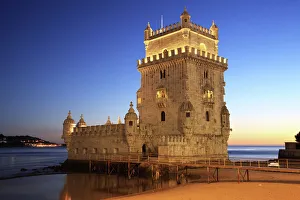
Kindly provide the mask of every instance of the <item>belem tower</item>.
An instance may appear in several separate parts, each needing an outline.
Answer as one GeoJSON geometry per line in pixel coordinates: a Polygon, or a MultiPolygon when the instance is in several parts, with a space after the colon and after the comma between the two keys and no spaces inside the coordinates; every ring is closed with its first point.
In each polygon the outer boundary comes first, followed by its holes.
{"type": "Polygon", "coordinates": [[[67,145],[68,159],[85,160],[89,154],[136,154],[164,156],[197,156],[205,158],[228,158],[227,143],[230,133],[230,127],[229,112],[224,101],[225,89],[224,73],[227,69],[228,59],[218,56],[218,28],[214,21],[209,29],[200,26],[192,22],[189,14],[185,8],[180,17],[180,22],[153,31],[149,23],[144,31],[145,58],[137,61],[137,68],[141,75],[141,85],[137,92],[137,114],[131,101],[129,109],[124,118],[124,124],[119,118],[117,123],[113,124],[109,118],[104,125],[87,126],[82,115],[77,125],[73,119],[70,112],[64,121],[62,137],[67,145]]]}

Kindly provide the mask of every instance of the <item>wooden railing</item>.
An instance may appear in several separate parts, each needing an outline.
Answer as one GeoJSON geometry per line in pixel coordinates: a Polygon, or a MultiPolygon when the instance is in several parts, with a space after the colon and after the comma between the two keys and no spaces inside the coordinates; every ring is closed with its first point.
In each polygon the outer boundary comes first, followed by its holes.
{"type": "Polygon", "coordinates": [[[240,167],[249,168],[271,168],[300,169],[300,160],[294,159],[274,159],[273,161],[267,160],[244,160],[246,159],[240,160],[231,160],[227,158],[208,158],[197,156],[165,156],[149,155],[145,156],[140,154],[90,154],[86,155],[74,155],[68,159],[79,160],[102,161],[122,162],[141,163],[164,164],[179,164],[177,165],[183,164],[191,166],[206,166],[228,168],[236,168],[240,167]]]}

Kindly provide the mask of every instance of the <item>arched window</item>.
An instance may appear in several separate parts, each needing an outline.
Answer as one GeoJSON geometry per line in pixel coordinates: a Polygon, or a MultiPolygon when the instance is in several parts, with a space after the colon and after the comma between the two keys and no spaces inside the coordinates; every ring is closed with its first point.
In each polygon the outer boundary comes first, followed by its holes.
{"type": "Polygon", "coordinates": [[[204,43],[200,43],[200,51],[206,51],[206,45],[204,43]]]}
{"type": "Polygon", "coordinates": [[[165,78],[166,74],[166,70],[164,70],[163,73],[163,78],[165,78]]]}
{"type": "Polygon", "coordinates": [[[210,112],[206,111],[206,121],[209,121],[209,113],[210,112]]]}
{"type": "Polygon", "coordinates": [[[133,126],[133,121],[129,121],[129,126],[133,126]]]}
{"type": "Polygon", "coordinates": [[[165,49],[163,51],[164,58],[167,58],[168,56],[168,51],[169,50],[165,49]]]}
{"type": "Polygon", "coordinates": [[[163,77],[163,74],[161,70],[160,72],[160,79],[164,78],[163,77]]]}
{"type": "Polygon", "coordinates": [[[165,112],[163,110],[161,113],[161,121],[165,121],[165,112]]]}

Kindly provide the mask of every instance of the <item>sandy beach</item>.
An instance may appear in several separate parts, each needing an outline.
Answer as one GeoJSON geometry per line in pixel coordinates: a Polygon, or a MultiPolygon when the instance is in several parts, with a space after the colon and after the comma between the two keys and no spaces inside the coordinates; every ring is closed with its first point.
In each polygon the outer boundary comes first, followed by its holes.
{"type": "Polygon", "coordinates": [[[220,182],[205,183],[204,170],[189,170],[193,175],[197,174],[202,176],[198,181],[170,189],[147,192],[143,194],[114,198],[112,199],[133,200],[141,199],[146,200],[154,199],[158,200],[162,199],[183,200],[195,200],[199,199],[212,200],[251,200],[255,199],[260,200],[280,200],[299,199],[300,181],[300,174],[264,172],[260,172],[250,171],[250,182],[245,182],[237,183],[236,170],[223,170],[220,174],[220,182]]]}

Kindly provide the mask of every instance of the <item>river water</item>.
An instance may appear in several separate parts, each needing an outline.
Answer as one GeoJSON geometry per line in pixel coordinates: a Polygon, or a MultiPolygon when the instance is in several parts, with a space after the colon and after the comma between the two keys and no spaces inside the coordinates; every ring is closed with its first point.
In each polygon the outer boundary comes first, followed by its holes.
{"type": "MultiPolygon", "coordinates": [[[[177,185],[176,176],[171,176],[166,180],[152,181],[152,179],[145,179],[134,177],[130,179],[124,176],[111,175],[93,174],[63,174],[35,176],[0,180],[0,199],[11,200],[39,200],[43,199],[52,200],[97,200],[112,197],[144,192],[156,189],[173,187],[177,185]]],[[[67,152],[65,148],[0,148],[0,177],[13,177],[16,173],[20,173],[20,168],[25,168],[29,171],[61,163],[67,158],[67,152]]],[[[228,150],[230,159],[235,160],[243,159],[264,160],[273,159],[278,157],[278,151],[283,146],[229,146],[228,150]]],[[[189,177],[188,181],[192,181],[194,177],[189,177]]],[[[201,176],[195,178],[200,181],[201,176]]]]}
{"type": "MultiPolygon", "coordinates": [[[[29,171],[35,169],[56,165],[63,162],[67,159],[67,150],[63,146],[58,148],[0,148],[0,178],[15,175],[13,174],[19,173],[21,168],[25,168],[29,171]]],[[[229,156],[231,160],[247,159],[258,160],[264,160],[273,159],[278,157],[278,150],[285,147],[281,146],[229,146],[228,149],[229,156]]]]}

